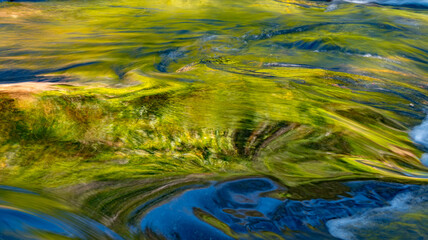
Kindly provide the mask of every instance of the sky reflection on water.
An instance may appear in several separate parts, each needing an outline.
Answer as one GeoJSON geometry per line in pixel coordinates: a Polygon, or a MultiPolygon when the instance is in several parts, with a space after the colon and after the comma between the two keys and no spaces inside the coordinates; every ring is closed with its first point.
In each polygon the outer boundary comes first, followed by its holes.
{"type": "Polygon", "coordinates": [[[222,182],[213,182],[210,186],[189,190],[154,207],[143,216],[140,226],[142,232],[149,236],[170,239],[260,239],[268,236],[287,239],[330,239],[334,236],[343,239],[364,239],[368,236],[377,236],[379,240],[394,237],[413,239],[423,238],[427,232],[423,222],[427,219],[428,189],[424,186],[389,183],[372,181],[350,182],[342,184],[350,189],[332,199],[325,199],[321,198],[302,200],[287,199],[283,200],[271,197],[267,194],[286,190],[267,178],[252,178],[222,182]],[[400,230],[398,226],[390,226],[393,224],[406,226],[407,230],[400,230]]]}
{"type": "MultiPolygon", "coordinates": [[[[123,222],[129,229],[124,239],[264,239],[343,239],[347,240],[358,239],[386,239],[394,237],[401,239],[422,239],[427,233],[427,228],[424,222],[428,220],[428,190],[426,186],[372,181],[337,182],[325,183],[323,188],[318,186],[285,187],[267,178],[242,178],[218,182],[213,181],[204,186],[190,185],[175,193],[167,193],[168,197],[160,196],[161,201],[153,200],[154,206],[141,208],[137,206],[128,218],[133,220],[123,222]],[[326,191],[322,189],[334,189],[335,193],[323,193],[324,197],[314,197],[314,191],[326,191]]],[[[0,236],[4,239],[63,239],[123,239],[118,235],[99,223],[75,213],[70,209],[51,200],[25,190],[8,188],[0,191],[0,236]]]]}

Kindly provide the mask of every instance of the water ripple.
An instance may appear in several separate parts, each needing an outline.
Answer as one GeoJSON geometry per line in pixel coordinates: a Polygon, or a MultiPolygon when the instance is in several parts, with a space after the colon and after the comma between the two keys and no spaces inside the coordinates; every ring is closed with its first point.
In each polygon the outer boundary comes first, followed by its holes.
{"type": "MultiPolygon", "coordinates": [[[[303,200],[292,200],[298,195],[301,199],[302,195],[296,194],[294,188],[287,189],[269,179],[263,178],[249,178],[223,182],[212,182],[208,187],[199,187],[185,191],[155,206],[144,215],[139,226],[142,234],[160,239],[255,239],[275,236],[280,239],[333,239],[332,235],[344,239],[352,239],[357,228],[359,237],[374,231],[381,231],[381,236],[386,237],[397,234],[388,232],[388,223],[394,222],[396,218],[419,211],[428,204],[428,188],[415,185],[409,185],[371,181],[349,182],[342,185],[346,190],[332,198],[318,198],[303,200]],[[380,229],[375,229],[370,226],[369,221],[376,225],[380,218],[384,222],[380,229]],[[366,222],[363,224],[350,224],[353,222],[366,222]],[[289,196],[282,200],[278,196],[289,196]]],[[[408,220],[403,219],[402,224],[409,224],[409,229],[418,229],[422,223],[419,218],[412,218],[408,220]]],[[[425,228],[422,232],[414,230],[409,237],[417,237],[427,233],[425,228]]],[[[401,230],[398,234],[404,234],[401,230]]]]}

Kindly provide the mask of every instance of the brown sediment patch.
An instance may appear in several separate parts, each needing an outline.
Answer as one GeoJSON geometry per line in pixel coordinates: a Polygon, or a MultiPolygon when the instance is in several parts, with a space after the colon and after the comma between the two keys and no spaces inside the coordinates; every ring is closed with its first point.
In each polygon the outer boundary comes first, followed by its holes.
{"type": "Polygon", "coordinates": [[[57,88],[54,86],[58,84],[56,83],[38,82],[25,82],[23,83],[1,84],[0,85],[0,96],[5,95],[12,98],[24,99],[28,99],[33,98],[34,94],[50,90],[54,90],[57,88]]]}
{"type": "Polygon", "coordinates": [[[196,63],[193,63],[186,65],[175,71],[178,73],[181,72],[185,72],[195,69],[195,67],[196,63]]]}
{"type": "Polygon", "coordinates": [[[39,16],[43,15],[41,10],[36,8],[33,4],[29,3],[3,3],[4,5],[0,10],[0,19],[1,17],[4,22],[4,20],[8,21],[8,20],[12,21],[12,20],[16,21],[18,19],[22,17],[28,17],[39,16]]]}

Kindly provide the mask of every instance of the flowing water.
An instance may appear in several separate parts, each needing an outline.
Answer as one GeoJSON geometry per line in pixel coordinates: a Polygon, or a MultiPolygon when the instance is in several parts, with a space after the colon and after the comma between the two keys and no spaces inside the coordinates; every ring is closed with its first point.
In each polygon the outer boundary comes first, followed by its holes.
{"type": "Polygon", "coordinates": [[[426,239],[428,214],[428,119],[428,2],[424,0],[323,1],[301,0],[116,0],[47,0],[43,1],[0,1],[0,239],[426,239]]]}

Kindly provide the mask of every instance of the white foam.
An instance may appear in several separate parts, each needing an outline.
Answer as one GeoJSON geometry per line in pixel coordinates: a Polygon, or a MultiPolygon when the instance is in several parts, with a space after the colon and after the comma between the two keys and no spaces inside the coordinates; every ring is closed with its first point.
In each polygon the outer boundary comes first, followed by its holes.
{"type": "Polygon", "coordinates": [[[344,218],[329,220],[326,225],[330,234],[335,237],[344,240],[356,240],[359,238],[353,233],[357,233],[364,229],[376,227],[375,224],[395,221],[397,217],[399,217],[400,213],[409,212],[409,209],[418,207],[422,203],[426,201],[426,196],[419,197],[419,192],[412,193],[408,192],[399,194],[390,201],[388,206],[368,210],[362,214],[352,216],[344,218]]]}
{"type": "Polygon", "coordinates": [[[413,129],[410,133],[411,138],[412,136],[413,141],[424,146],[424,147],[428,148],[428,116],[421,124],[413,128],[413,129]]]}
{"type": "Polygon", "coordinates": [[[424,153],[421,158],[420,160],[422,164],[428,167],[428,153],[424,153]]]}
{"type": "MultiPolygon", "coordinates": [[[[410,131],[410,136],[414,142],[423,146],[428,149],[428,116],[421,124],[413,128],[411,132],[410,131]]],[[[424,153],[426,154],[423,154],[420,160],[422,164],[423,164],[428,167],[428,153],[424,153]]]]}
{"type": "Polygon", "coordinates": [[[357,3],[361,4],[370,3],[374,3],[390,5],[402,6],[403,5],[419,5],[428,7],[428,0],[345,0],[343,1],[357,3]]]}

